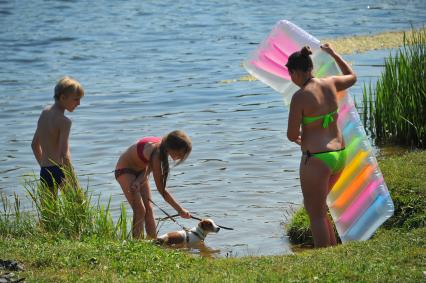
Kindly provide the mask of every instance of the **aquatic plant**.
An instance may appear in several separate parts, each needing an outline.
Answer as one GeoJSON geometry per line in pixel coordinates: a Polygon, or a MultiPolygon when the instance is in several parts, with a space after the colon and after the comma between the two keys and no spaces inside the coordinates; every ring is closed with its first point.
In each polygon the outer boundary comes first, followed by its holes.
{"type": "Polygon", "coordinates": [[[363,94],[363,120],[365,128],[369,130],[370,134],[377,144],[392,144],[411,147],[426,148],[426,142],[426,31],[424,28],[419,30],[414,30],[408,36],[404,33],[403,46],[394,55],[385,60],[385,68],[375,87],[364,85],[363,94]]]}
{"type": "Polygon", "coordinates": [[[21,211],[21,202],[19,196],[14,192],[13,198],[13,202],[9,200],[5,193],[0,193],[0,207],[2,208],[0,212],[0,235],[7,235],[20,236],[25,235],[34,231],[33,218],[29,212],[25,212],[21,211]]]}
{"type": "Polygon", "coordinates": [[[32,206],[34,209],[25,213],[21,211],[19,197],[15,194],[12,201],[7,198],[4,194],[0,194],[0,200],[3,210],[0,214],[0,234],[5,235],[27,235],[39,232],[46,232],[55,236],[70,239],[96,238],[115,239],[128,239],[130,235],[128,227],[129,223],[124,205],[121,205],[120,215],[115,225],[111,215],[110,207],[111,197],[106,206],[100,203],[100,195],[96,202],[92,201],[92,194],[89,193],[89,188],[82,189],[72,170],[64,169],[66,181],[61,184],[60,189],[55,183],[52,191],[47,187],[45,183],[39,181],[36,176],[29,177],[24,182],[24,186],[29,196],[32,206]]]}
{"type": "Polygon", "coordinates": [[[290,221],[287,225],[286,230],[287,228],[287,235],[289,238],[290,243],[295,245],[298,244],[302,244],[305,246],[313,246],[313,240],[312,233],[310,229],[310,225],[309,218],[305,209],[302,207],[294,214],[290,221]]]}

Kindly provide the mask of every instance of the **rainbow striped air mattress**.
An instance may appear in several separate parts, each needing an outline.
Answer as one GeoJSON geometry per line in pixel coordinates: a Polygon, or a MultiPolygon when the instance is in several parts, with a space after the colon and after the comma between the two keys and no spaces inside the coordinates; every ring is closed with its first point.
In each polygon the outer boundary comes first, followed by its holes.
{"type": "MultiPolygon", "coordinates": [[[[394,206],[381,173],[352,98],[346,91],[338,92],[339,106],[338,125],[342,131],[348,150],[348,158],[344,169],[340,177],[331,190],[327,198],[327,203],[340,237],[343,242],[354,240],[364,240],[369,239],[378,227],[393,214],[394,206]]],[[[288,59],[289,55],[307,45],[311,47],[314,66],[313,73],[315,77],[321,77],[339,74],[339,70],[332,57],[320,50],[320,41],[290,22],[283,20],[278,22],[269,35],[244,62],[244,66],[250,74],[271,87],[284,96],[285,104],[289,103],[294,92],[298,90],[297,86],[291,82],[290,76],[285,65],[288,59]]]]}

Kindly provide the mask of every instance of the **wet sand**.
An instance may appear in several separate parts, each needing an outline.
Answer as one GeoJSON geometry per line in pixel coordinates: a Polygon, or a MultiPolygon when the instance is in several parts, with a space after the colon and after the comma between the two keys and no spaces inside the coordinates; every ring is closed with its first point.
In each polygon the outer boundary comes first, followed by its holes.
{"type": "Polygon", "coordinates": [[[331,39],[324,39],[320,42],[327,42],[334,46],[335,50],[339,53],[345,55],[356,53],[360,53],[374,50],[396,48],[403,46],[404,38],[404,32],[409,37],[412,33],[411,29],[406,31],[392,31],[369,35],[361,35],[331,39]]]}

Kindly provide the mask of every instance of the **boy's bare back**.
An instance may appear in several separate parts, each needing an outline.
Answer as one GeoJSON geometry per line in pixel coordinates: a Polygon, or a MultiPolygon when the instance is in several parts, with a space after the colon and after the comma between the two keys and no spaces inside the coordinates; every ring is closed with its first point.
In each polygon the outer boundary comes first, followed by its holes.
{"type": "Polygon", "coordinates": [[[51,106],[47,106],[42,112],[39,118],[36,133],[41,151],[40,161],[39,159],[40,166],[65,165],[69,165],[69,152],[68,139],[72,123],[70,119],[65,116],[64,113],[53,105],[51,106]]]}

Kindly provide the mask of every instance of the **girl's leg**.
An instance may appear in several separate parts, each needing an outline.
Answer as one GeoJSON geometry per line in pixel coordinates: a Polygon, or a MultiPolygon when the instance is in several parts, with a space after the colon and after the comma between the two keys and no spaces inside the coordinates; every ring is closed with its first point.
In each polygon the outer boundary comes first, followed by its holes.
{"type": "MultiPolygon", "coordinates": [[[[337,242],[335,233],[333,225],[329,217],[327,217],[328,219],[329,232],[331,243],[332,246],[337,245],[337,242]]],[[[341,172],[338,172],[340,173],[331,176],[329,180],[329,188],[328,193],[330,192],[332,188],[339,178],[341,174],[341,172]]]]}
{"type": "Polygon", "coordinates": [[[121,187],[126,198],[131,206],[133,213],[133,217],[132,234],[135,239],[141,238],[145,216],[146,212],[144,204],[142,200],[141,194],[132,192],[130,188],[132,184],[136,178],[136,176],[129,174],[122,174],[117,180],[121,187]]]}
{"type": "Polygon", "coordinates": [[[333,246],[337,245],[337,241],[333,225],[330,218],[329,218],[327,214],[327,220],[328,230],[330,241],[330,245],[333,246]]]}
{"type": "Polygon", "coordinates": [[[145,227],[148,239],[149,238],[155,239],[157,237],[156,230],[156,226],[153,209],[152,204],[150,201],[152,198],[151,191],[149,183],[148,178],[147,178],[144,184],[141,188],[141,194],[146,211],[145,216],[145,227]]]}
{"type": "Polygon", "coordinates": [[[331,171],[328,166],[324,164],[324,162],[314,157],[309,158],[307,162],[305,162],[305,157],[301,160],[300,171],[300,176],[302,191],[304,199],[304,204],[310,220],[311,230],[313,235],[315,247],[326,247],[332,245],[332,241],[330,233],[330,228],[331,224],[327,214],[326,198],[329,190],[329,179],[331,175],[331,171]]]}

